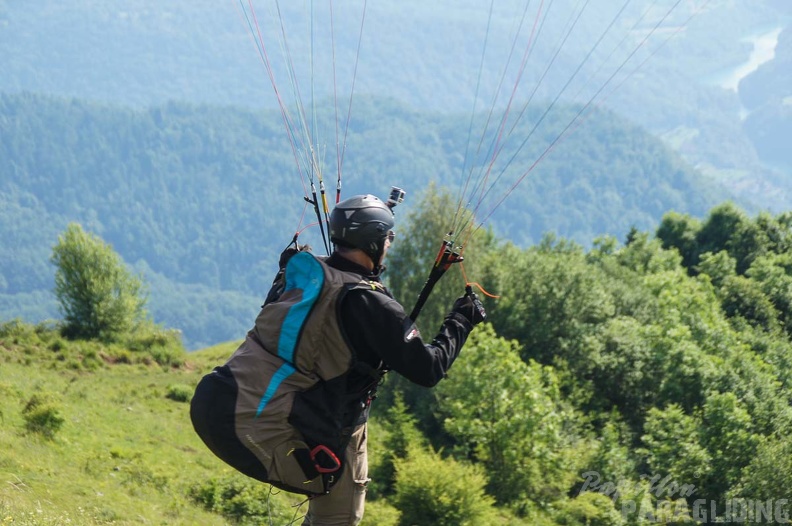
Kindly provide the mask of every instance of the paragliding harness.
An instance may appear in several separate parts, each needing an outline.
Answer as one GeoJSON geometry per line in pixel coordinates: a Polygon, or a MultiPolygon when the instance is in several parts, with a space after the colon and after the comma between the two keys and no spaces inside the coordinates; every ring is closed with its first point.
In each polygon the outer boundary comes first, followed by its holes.
{"type": "Polygon", "coordinates": [[[285,255],[288,261],[278,274],[253,328],[225,365],[216,368],[201,380],[191,403],[191,416],[196,432],[217,456],[244,474],[287,491],[313,496],[327,494],[345,469],[345,451],[353,431],[368,407],[385,372],[385,366],[375,367],[355,359],[338,319],[338,307],[347,291],[360,288],[390,295],[381,284],[329,267],[319,258],[299,249],[285,255]]]}

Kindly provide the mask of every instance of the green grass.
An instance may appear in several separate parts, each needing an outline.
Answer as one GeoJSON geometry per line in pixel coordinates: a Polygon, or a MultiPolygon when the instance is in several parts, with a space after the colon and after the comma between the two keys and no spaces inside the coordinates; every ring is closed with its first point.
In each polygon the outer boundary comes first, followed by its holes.
{"type": "MultiPolygon", "coordinates": [[[[193,497],[195,488],[213,479],[249,486],[251,482],[214,457],[195,434],[189,419],[189,406],[183,395],[185,388],[193,389],[203,374],[224,361],[237,344],[231,343],[184,356],[182,365],[165,367],[131,351],[125,360],[117,361],[118,352],[93,342],[72,342],[61,339],[54,329],[19,326],[10,329],[7,323],[0,331],[0,525],[123,524],[200,525],[239,524],[226,514],[211,512],[193,497]],[[33,397],[45,399],[49,410],[64,422],[49,435],[27,427],[24,410],[33,397]]],[[[302,499],[281,492],[270,499],[274,517],[294,516],[292,505],[302,499]]],[[[263,491],[268,486],[256,483],[263,491]]]]}

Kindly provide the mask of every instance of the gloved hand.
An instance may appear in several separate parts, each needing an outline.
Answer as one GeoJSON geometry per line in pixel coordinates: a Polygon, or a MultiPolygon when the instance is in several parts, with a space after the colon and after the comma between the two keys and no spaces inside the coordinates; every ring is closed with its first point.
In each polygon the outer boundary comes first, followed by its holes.
{"type": "Polygon", "coordinates": [[[311,251],[311,248],[308,244],[297,246],[291,245],[284,250],[281,254],[279,260],[279,268],[283,270],[286,266],[290,258],[297,253],[303,251],[311,251]]]}
{"type": "Polygon", "coordinates": [[[486,312],[484,306],[478,298],[476,294],[472,292],[472,290],[469,285],[466,290],[466,294],[455,301],[451,311],[461,315],[467,319],[474,326],[486,320],[486,312]]]}
{"type": "Polygon", "coordinates": [[[297,253],[303,251],[309,251],[310,253],[311,247],[308,245],[303,245],[297,246],[293,243],[288,246],[280,255],[279,262],[279,269],[273,281],[262,308],[268,304],[278,299],[285,289],[285,268],[289,260],[297,253]]]}

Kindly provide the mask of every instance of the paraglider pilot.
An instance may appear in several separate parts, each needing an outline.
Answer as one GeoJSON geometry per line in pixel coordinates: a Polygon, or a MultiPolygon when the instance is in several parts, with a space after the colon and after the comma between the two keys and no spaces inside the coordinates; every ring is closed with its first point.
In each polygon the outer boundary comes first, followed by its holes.
{"type": "Polygon", "coordinates": [[[379,280],[383,262],[394,239],[394,202],[386,203],[372,195],[358,195],[338,203],[329,217],[329,234],[335,248],[329,257],[319,258],[296,246],[282,254],[281,267],[266,301],[245,341],[226,363],[202,379],[191,402],[191,414],[195,430],[214,453],[243,473],[281,488],[311,496],[303,526],[357,525],[363,517],[366,487],[369,482],[367,460],[367,419],[376,388],[386,371],[394,371],[416,384],[432,387],[445,377],[474,326],[487,318],[483,306],[474,294],[467,293],[456,300],[431,343],[425,342],[415,324],[379,280]]]}

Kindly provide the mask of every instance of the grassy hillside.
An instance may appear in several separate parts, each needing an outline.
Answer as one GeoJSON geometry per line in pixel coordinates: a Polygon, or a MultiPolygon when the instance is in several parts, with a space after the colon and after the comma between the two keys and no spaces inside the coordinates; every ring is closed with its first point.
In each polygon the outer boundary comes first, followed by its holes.
{"type": "MultiPolygon", "coordinates": [[[[186,400],[201,374],[228,354],[231,344],[186,357],[183,366],[162,368],[148,357],[87,342],[66,342],[47,328],[11,324],[3,326],[0,336],[0,406],[3,425],[0,429],[0,476],[3,482],[0,492],[0,523],[31,525],[84,524],[141,524],[224,525],[228,519],[206,510],[189,496],[194,488],[216,477],[231,476],[230,470],[210,455],[191,428],[186,400]],[[53,416],[41,431],[31,431],[24,415],[24,408],[35,398],[45,398],[53,416]],[[61,428],[51,422],[62,418],[61,428]],[[47,438],[46,429],[50,429],[53,437],[47,438]]],[[[289,500],[279,495],[277,501],[289,500]]]]}

